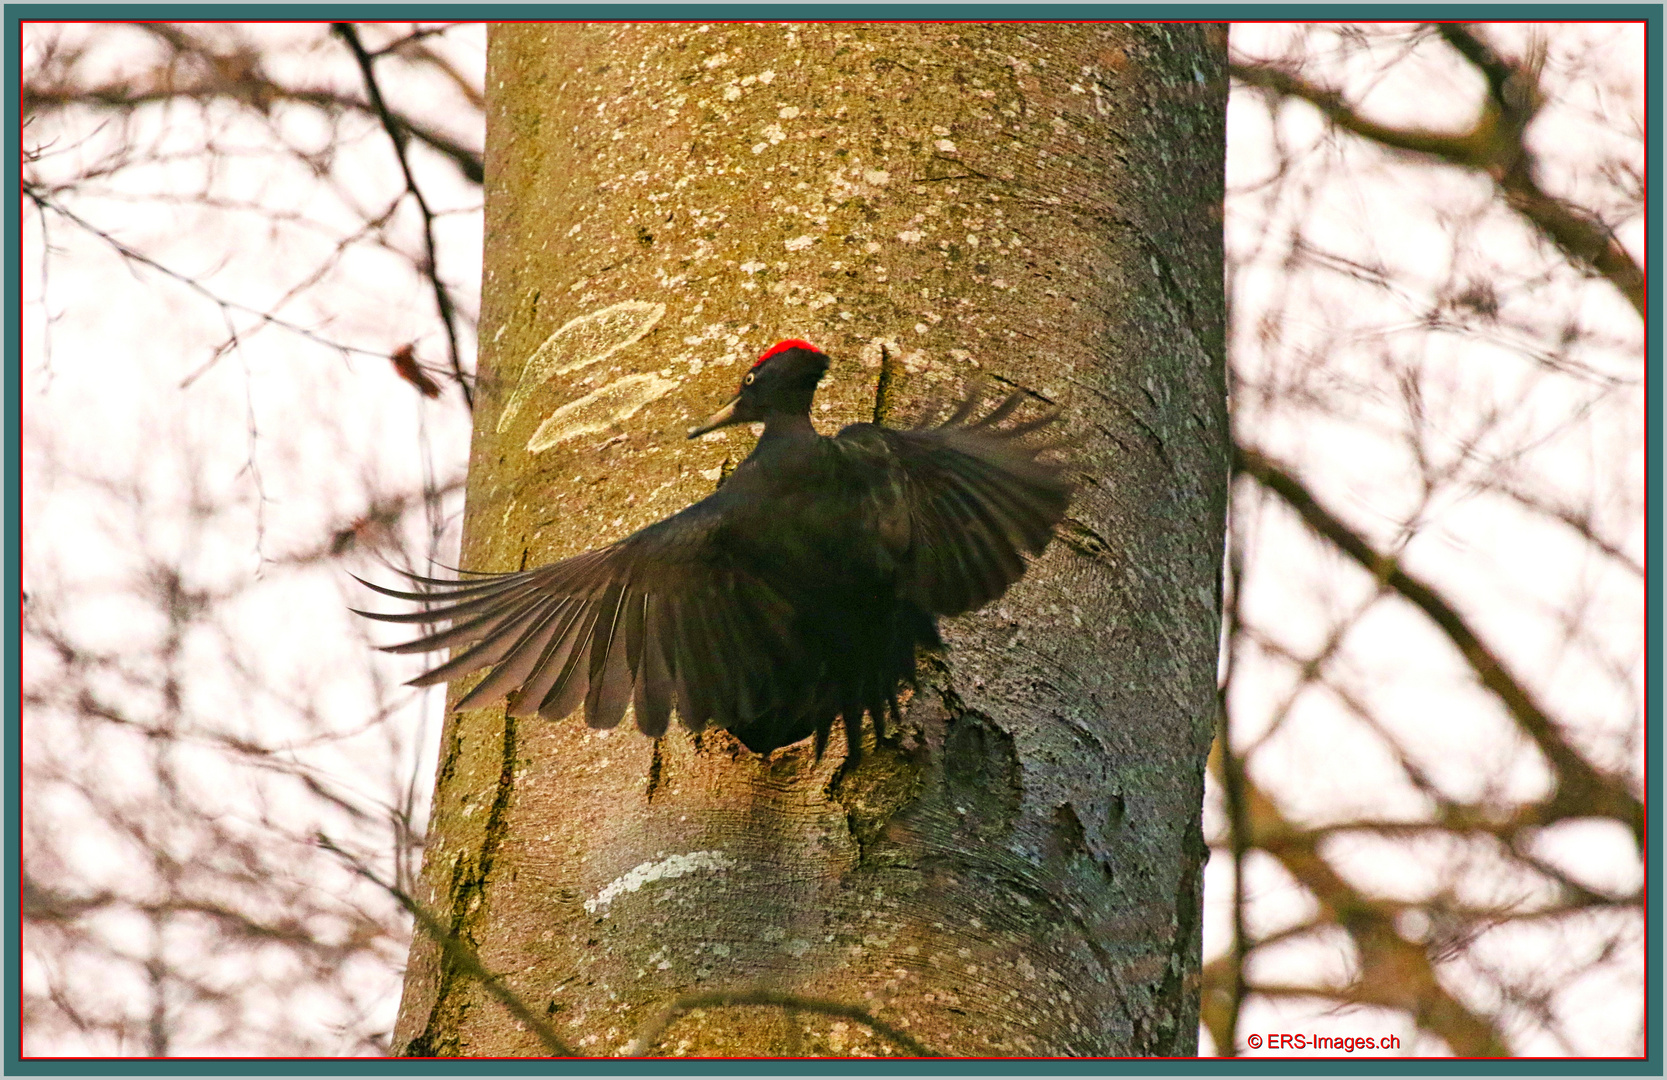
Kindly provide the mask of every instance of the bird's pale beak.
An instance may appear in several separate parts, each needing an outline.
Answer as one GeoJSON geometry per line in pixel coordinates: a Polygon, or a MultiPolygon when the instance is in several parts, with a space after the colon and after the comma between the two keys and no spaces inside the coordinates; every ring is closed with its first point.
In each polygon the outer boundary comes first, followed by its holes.
{"type": "Polygon", "coordinates": [[[736,411],[742,398],[738,395],[701,424],[689,430],[687,437],[691,440],[712,431],[737,422],[736,411]]]}

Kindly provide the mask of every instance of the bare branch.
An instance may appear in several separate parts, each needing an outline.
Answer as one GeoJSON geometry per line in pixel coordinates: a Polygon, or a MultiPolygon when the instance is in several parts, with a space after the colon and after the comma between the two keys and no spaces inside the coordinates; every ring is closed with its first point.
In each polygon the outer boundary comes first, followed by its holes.
{"type": "MultiPolygon", "coordinates": [[[[189,275],[174,269],[127,245],[107,231],[81,217],[57,200],[43,188],[25,181],[22,193],[44,209],[48,209],[107,244],[123,258],[153,270],[183,285],[218,307],[223,313],[236,312],[253,317],[262,324],[280,328],[344,355],[352,354],[391,360],[390,353],[346,344],[323,337],[311,329],[272,314],[268,311],[220,296],[189,275]]],[[[216,359],[236,345],[235,331],[214,355],[216,359]]],[[[188,378],[188,382],[202,375],[199,369],[188,378]]]]}
{"type": "MultiPolygon", "coordinates": [[[[42,111],[82,105],[128,113],[145,105],[178,100],[204,101],[229,97],[264,112],[278,101],[376,116],[378,112],[369,101],[340,94],[330,89],[286,86],[264,73],[258,57],[241,51],[218,51],[179,26],[164,23],[135,24],[168,43],[177,53],[201,58],[202,72],[180,72],[176,66],[150,84],[135,86],[125,80],[87,87],[59,85],[33,78],[25,80],[21,92],[23,114],[27,117],[42,111]]],[[[477,185],[485,180],[482,154],[406,113],[390,110],[399,128],[452,163],[466,180],[477,185]]],[[[454,82],[461,82],[447,64],[425,54],[422,59],[442,68],[454,82]]],[[[378,51],[377,56],[396,50],[413,39],[406,38],[378,51]]]]}
{"type": "Polygon", "coordinates": [[[473,408],[473,392],[462,366],[454,306],[449,292],[440,279],[434,231],[434,215],[412,172],[406,150],[408,137],[406,131],[388,110],[375,76],[373,59],[364,48],[352,23],[332,23],[332,30],[346,42],[358,62],[370,100],[392,142],[409,192],[418,206],[422,218],[426,258],[425,273],[431,282],[438,314],[447,335],[449,356],[453,374],[468,407],[473,408]]]}
{"type": "Polygon", "coordinates": [[[1217,695],[1217,732],[1215,745],[1228,823],[1230,849],[1233,862],[1232,935],[1228,992],[1224,1007],[1217,1009],[1214,1002],[1203,1003],[1201,1013],[1210,1026],[1217,1052],[1225,1057],[1238,1055],[1238,1027],[1247,992],[1245,968],[1251,945],[1246,921],[1247,909],[1246,859],[1251,842],[1251,827],[1244,792],[1245,760],[1235,751],[1228,693],[1237,665],[1242,611],[1241,605],[1244,564],[1242,540],[1235,535],[1230,541],[1227,557],[1223,620],[1227,630],[1226,665],[1217,695]]]}
{"type": "MultiPolygon", "coordinates": [[[[1347,882],[1320,853],[1315,835],[1292,824],[1252,778],[1246,775],[1240,780],[1252,834],[1247,842],[1273,855],[1319,902],[1329,920],[1351,935],[1360,954],[1359,972],[1346,989],[1302,988],[1304,994],[1408,1010],[1421,1025],[1445,1038],[1455,1055],[1481,1057],[1509,1056],[1510,1050],[1494,1023],[1466,1006],[1444,987],[1424,946],[1404,939],[1395,924],[1396,905],[1369,898],[1347,882]]],[[[1220,754],[1212,754],[1211,769],[1220,778],[1220,754]]],[[[1262,993],[1258,985],[1250,984],[1247,993],[1262,993]]]]}
{"type": "Polygon", "coordinates": [[[1492,480],[1483,490],[1508,498],[1529,510],[1557,521],[1573,531],[1594,549],[1613,560],[1641,580],[1645,575],[1645,566],[1617,544],[1600,535],[1590,510],[1583,511],[1499,480],[1492,480]]]}
{"type": "Polygon", "coordinates": [[[1375,551],[1366,540],[1321,505],[1294,474],[1252,448],[1237,445],[1234,456],[1234,471],[1252,476],[1296,512],[1311,529],[1335,545],[1370,574],[1423,611],[1461,653],[1480,681],[1499,698],[1516,722],[1542,752],[1556,777],[1556,790],[1546,808],[1562,815],[1610,817],[1631,828],[1640,850],[1644,849],[1646,824],[1643,805],[1620,778],[1601,772],[1569,744],[1558,726],[1534,696],[1483,641],[1449,602],[1433,587],[1403,570],[1393,558],[1375,551]]]}
{"type": "Polygon", "coordinates": [[[1646,301],[1644,272],[1610,229],[1588,212],[1548,193],[1538,183],[1536,159],[1524,142],[1524,131],[1540,105],[1536,66],[1502,59],[1467,26],[1445,23],[1437,26],[1441,36],[1484,74],[1491,91],[1470,131],[1449,132],[1379,123],[1362,115],[1336,91],[1310,82],[1297,73],[1272,64],[1232,63],[1230,73],[1239,82],[1277,95],[1307,101],[1337,127],[1389,149],[1417,155],[1491,176],[1505,202],[1576,263],[1606,277],[1643,317],[1646,301]]]}

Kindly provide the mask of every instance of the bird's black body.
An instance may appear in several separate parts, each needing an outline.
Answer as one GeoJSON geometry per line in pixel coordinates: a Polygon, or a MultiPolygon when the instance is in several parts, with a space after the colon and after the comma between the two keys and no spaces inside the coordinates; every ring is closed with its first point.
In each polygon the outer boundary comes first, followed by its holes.
{"type": "Polygon", "coordinates": [[[881,725],[900,684],[913,681],[916,646],[939,647],[936,618],[975,609],[997,597],[1024,573],[1023,552],[1040,552],[1066,508],[1070,492],[1059,466],[1042,461],[1022,438],[1054,417],[1001,427],[1021,402],[1017,394],[975,420],[976,399],[963,403],[942,426],[901,430],[856,423],[827,438],[812,429],[808,409],[829,360],[806,342],[791,341],[772,348],[749,372],[736,399],[690,437],[732,423],[763,421],[766,428],[754,450],[713,495],[612,545],[523,573],[471,575],[455,582],[416,577],[424,592],[376,591],[432,605],[424,612],[368,617],[406,623],[450,622],[451,628],[390,649],[399,653],[453,648],[453,658],[413,682],[438,683],[496,665],[455,707],[471,709],[508,695],[510,713],[560,719],[582,705],[591,727],[614,727],[630,703],[643,733],[663,735],[673,708],[689,729],[723,726],[760,753],[815,735],[819,752],[836,717],[843,717],[850,740],[865,710],[881,725]]]}

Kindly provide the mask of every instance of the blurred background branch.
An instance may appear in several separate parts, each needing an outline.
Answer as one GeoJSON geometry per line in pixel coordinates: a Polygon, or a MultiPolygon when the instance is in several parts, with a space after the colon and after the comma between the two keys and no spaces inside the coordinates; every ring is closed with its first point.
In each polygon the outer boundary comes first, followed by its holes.
{"type": "Polygon", "coordinates": [[[1525,142],[1527,130],[1544,101],[1538,79],[1544,56],[1534,53],[1518,62],[1497,54],[1476,29],[1463,23],[1437,23],[1432,28],[1487,79],[1488,95],[1479,103],[1475,119],[1465,131],[1450,132],[1385,124],[1367,118],[1336,91],[1310,82],[1277,64],[1238,62],[1231,67],[1232,77],[1242,85],[1309,103],[1338,128],[1390,150],[1402,151],[1487,175],[1495,181],[1505,202],[1575,261],[1606,277],[1643,316],[1646,302],[1643,270],[1606,224],[1585,209],[1548,194],[1538,182],[1538,157],[1525,142]]]}
{"type": "MultiPolygon", "coordinates": [[[[1515,27],[1509,48],[1487,27],[1447,24],[1420,28],[1308,27],[1235,37],[1233,159],[1242,165],[1228,199],[1236,488],[1225,639],[1223,738],[1212,766],[1220,808],[1216,842],[1232,863],[1212,862],[1212,899],[1228,909],[1223,950],[1206,966],[1205,1023],[1218,1050],[1234,1053],[1246,1030],[1293,1030],[1321,1009],[1339,1029],[1400,1030],[1403,1052],[1580,1054],[1598,1051],[1570,1011],[1591,1020],[1599,985],[1634,1002],[1641,982],[1642,792],[1642,596],[1632,587],[1642,570],[1642,283],[1637,74],[1608,51],[1620,38],[1559,27],[1515,27]],[[1597,821],[1613,822],[1627,839],[1576,852],[1597,821]],[[1442,185],[1440,171],[1457,168],[1487,179],[1488,190],[1442,185]],[[1291,621],[1286,601],[1306,585],[1316,619],[1291,621]],[[1262,132],[1269,158],[1250,164],[1245,130],[1262,132]],[[1380,604],[1395,595],[1427,620],[1422,627],[1380,604]],[[1615,313],[1592,288],[1611,289],[1633,312],[1615,313]],[[1311,532],[1307,543],[1285,533],[1294,519],[1311,532]],[[1455,660],[1492,705],[1467,688],[1455,660]]],[[[1632,1032],[1605,1052],[1642,1053],[1642,1028],[1632,1032]]]]}

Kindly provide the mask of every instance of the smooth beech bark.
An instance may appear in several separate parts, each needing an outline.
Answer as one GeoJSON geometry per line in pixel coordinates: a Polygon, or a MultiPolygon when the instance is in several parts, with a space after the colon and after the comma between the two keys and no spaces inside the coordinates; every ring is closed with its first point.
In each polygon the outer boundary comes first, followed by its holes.
{"type": "MultiPolygon", "coordinates": [[[[984,611],[945,621],[946,655],[926,658],[902,730],[846,769],[840,736],[818,764],[808,742],[758,758],[721,731],[648,740],[632,730],[590,731],[581,720],[506,719],[502,705],[447,719],[419,901],[567,1043],[590,1055],[902,1054],[906,1045],[851,1018],[857,1009],[939,1053],[961,1055],[1184,1055],[1196,1052],[1204,767],[1214,725],[1220,565],[1227,477],[1221,224],[1226,86],[1224,30],[1202,25],[519,25],[489,34],[486,235],[480,378],[462,561],[468,569],[512,571],[617,540],[707,494],[752,445],[744,428],[685,442],[684,429],[727,399],[748,362],[777,338],[808,338],[835,358],[814,419],[826,432],[859,419],[905,424],[920,406],[980,380],[1064,406],[1063,452],[1081,486],[1061,534],[1018,585],[984,611]]],[[[429,934],[416,935],[395,1044],[410,1055],[539,1055],[545,1045],[429,934]]]]}

